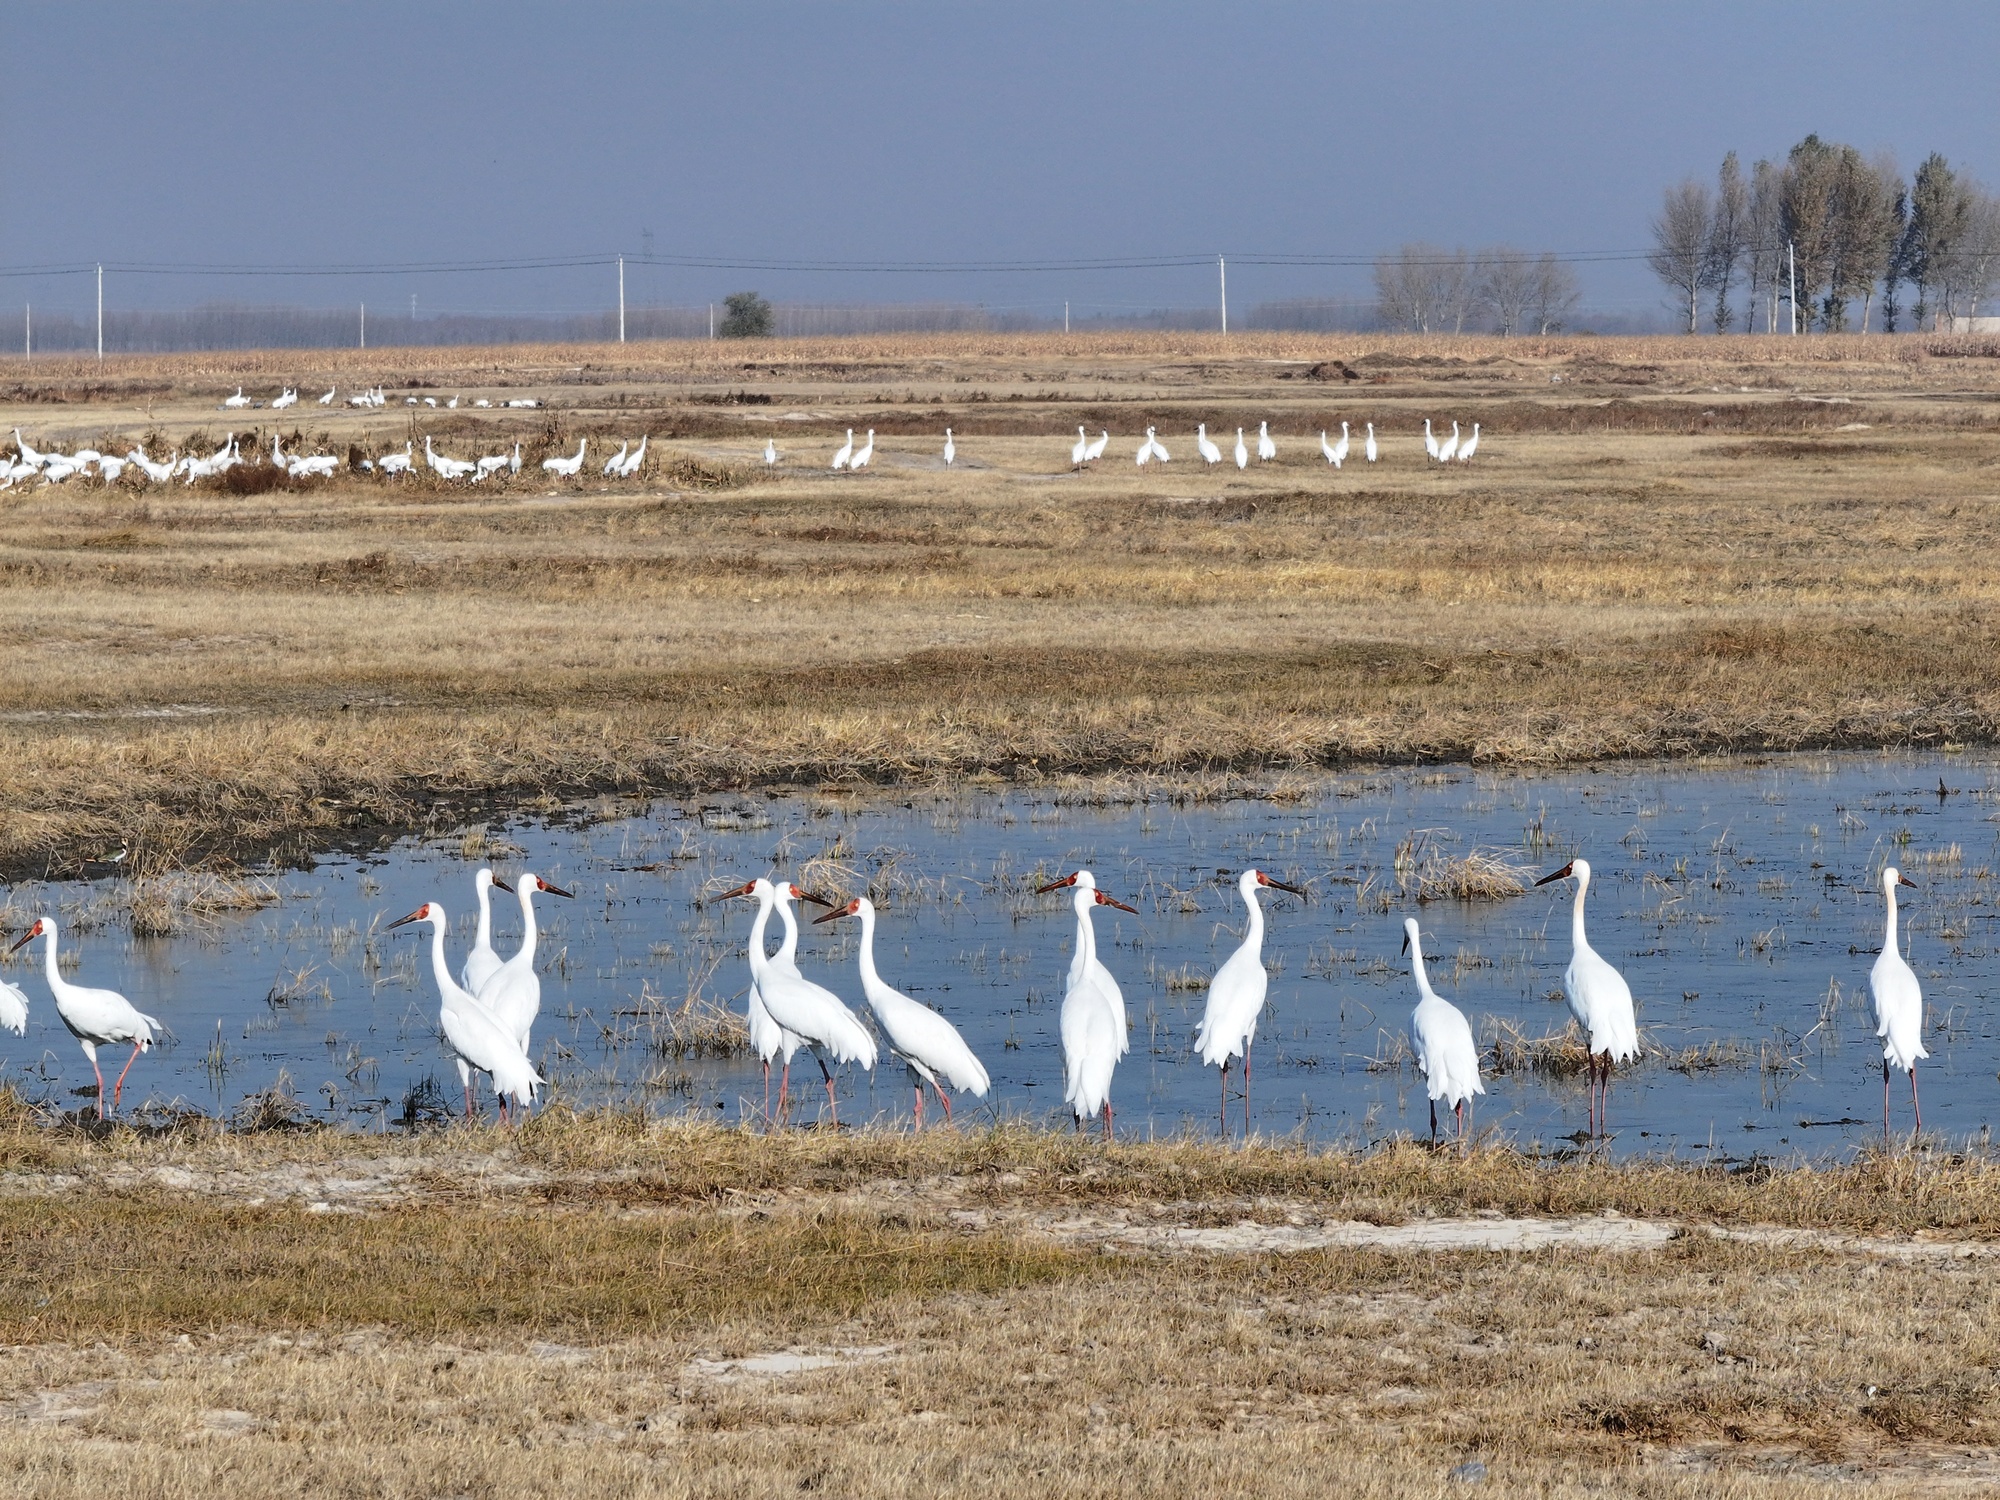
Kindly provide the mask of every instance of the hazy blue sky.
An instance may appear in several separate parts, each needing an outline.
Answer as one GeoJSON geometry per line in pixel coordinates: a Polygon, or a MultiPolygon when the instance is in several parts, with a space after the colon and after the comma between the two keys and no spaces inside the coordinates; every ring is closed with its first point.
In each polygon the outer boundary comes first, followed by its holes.
{"type": "MultiPolygon", "coordinates": [[[[333,4],[8,3],[0,97],[0,266],[93,260],[308,265],[640,250],[645,229],[659,253],[828,259],[1006,259],[1261,251],[1373,253],[1408,239],[1577,251],[1639,248],[1663,184],[1688,172],[1711,173],[1725,149],[1776,156],[1809,130],[1914,163],[1931,150],[2000,183],[2000,7],[1990,3],[1407,3],[1366,5],[337,3],[333,4]]],[[[633,299],[697,304],[748,284],[776,297],[848,301],[944,298],[1045,306],[1194,305],[1213,298],[1213,270],[943,276],[810,274],[649,268],[629,272],[633,299]]],[[[300,280],[113,278],[118,305],[177,305],[205,298],[382,306],[578,310],[611,299],[611,273],[300,280]]],[[[1364,293],[1366,272],[1244,267],[1231,270],[1232,306],[1274,296],[1364,293]]],[[[1588,302],[1637,309],[1659,302],[1643,267],[1583,267],[1588,302]]],[[[7,278],[0,297],[82,309],[87,284],[7,278]]]]}

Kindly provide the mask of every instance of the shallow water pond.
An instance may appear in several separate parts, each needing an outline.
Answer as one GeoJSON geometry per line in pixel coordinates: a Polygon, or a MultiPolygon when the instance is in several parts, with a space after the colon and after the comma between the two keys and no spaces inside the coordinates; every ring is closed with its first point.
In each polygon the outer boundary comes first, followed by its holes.
{"type": "MultiPolygon", "coordinates": [[[[1927,1128],[1954,1143],[1985,1136],[1999,1090],[2000,1044],[1986,1001],[1993,954],[2000,762],[1975,756],[1806,755],[1685,765],[1639,764],[1549,775],[1442,768],[1320,778],[1229,801],[1090,802],[1052,793],[740,796],[591,810],[567,822],[463,831],[269,878],[281,898],[255,913],[194,915],[174,937],[132,938],[118,881],[15,887],[5,914],[18,932],[38,909],[72,916],[70,978],[120,988],[176,1035],[135,1067],[126,1100],[224,1111],[283,1077],[307,1109],[372,1129],[458,1110],[456,1078],[438,1035],[426,929],[382,930],[429,898],[451,912],[454,969],[471,937],[473,869],[535,870],[577,896],[541,899],[543,1008],[534,1051],[560,1098],[738,1118],[763,1108],[756,1059],[707,1049],[699,1015],[742,1003],[752,902],[704,899],[767,871],[843,897],[870,888],[883,909],[877,956],[886,978],[953,1019],[994,1075],[995,1098],[957,1111],[1063,1121],[1057,1015],[1075,924],[1065,893],[1035,897],[1034,883],[1083,865],[1141,916],[1097,909],[1100,953],[1124,987],[1134,1042],[1112,1089],[1120,1132],[1217,1131],[1218,1077],[1190,1052],[1207,976],[1238,942],[1244,918],[1232,877],[1248,863],[1310,888],[1311,900],[1268,900],[1271,997],[1254,1056],[1250,1122],[1258,1131],[1356,1143],[1428,1128],[1427,1100],[1404,1041],[1414,990],[1400,948],[1404,915],[1420,917],[1435,987],[1469,1014],[1489,1077],[1477,1127],[1563,1149],[1585,1121],[1585,1089],[1557,1046],[1573,887],[1565,882],[1504,899],[1420,898],[1469,854],[1539,875],[1582,853],[1595,866],[1588,911],[1594,945],[1625,972],[1637,999],[1646,1059],[1617,1076],[1609,1109],[1613,1151],[1730,1157],[1840,1153],[1881,1133],[1880,1052],[1864,984],[1884,929],[1878,870],[1894,862],[1919,883],[1904,906],[1903,944],[1926,989],[1929,1060],[1919,1071],[1927,1128]]],[[[32,998],[29,1037],[4,1037],[8,1073],[30,1094],[75,1109],[90,1071],[54,1013],[37,959],[17,954],[7,972],[32,998]]],[[[889,1058],[872,1074],[842,1070],[841,1119],[908,1118],[912,1101],[903,1068],[889,1058]]],[[[861,1009],[852,923],[805,929],[800,966],[861,1009]]],[[[800,1058],[793,1119],[811,1121],[825,1106],[816,1068],[800,1058]]],[[[496,946],[511,953],[520,929],[516,903],[496,896],[496,946]]],[[[1909,1128],[1908,1085],[1893,1090],[1898,1129],[1909,1128]]]]}

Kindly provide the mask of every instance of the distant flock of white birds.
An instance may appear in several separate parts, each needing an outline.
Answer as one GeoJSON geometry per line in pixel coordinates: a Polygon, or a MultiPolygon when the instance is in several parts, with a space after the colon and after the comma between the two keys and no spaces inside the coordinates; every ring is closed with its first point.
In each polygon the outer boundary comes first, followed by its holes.
{"type": "MultiPolygon", "coordinates": [[[[473,409],[533,409],[543,405],[539,398],[513,398],[496,403],[487,398],[479,398],[467,404],[473,409]]],[[[389,403],[382,386],[349,394],[345,404],[358,408],[381,408],[389,403]]],[[[266,404],[245,395],[240,385],[233,395],[224,399],[218,409],[238,410],[255,408],[266,404]]],[[[441,403],[434,397],[404,397],[406,406],[423,405],[433,409],[458,409],[462,397],[455,395],[441,403]]],[[[267,404],[271,410],[283,410],[296,405],[301,397],[296,389],[285,387],[267,404]]],[[[315,399],[317,405],[331,407],[338,393],[337,386],[315,399]]]]}

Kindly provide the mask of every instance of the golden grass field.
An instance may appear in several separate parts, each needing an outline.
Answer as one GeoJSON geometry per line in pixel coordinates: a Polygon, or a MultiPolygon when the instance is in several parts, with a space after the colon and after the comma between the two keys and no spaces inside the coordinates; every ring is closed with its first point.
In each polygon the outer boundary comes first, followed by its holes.
{"type": "MultiPolygon", "coordinates": [[[[559,806],[590,794],[791,785],[1120,778],[1187,793],[1357,761],[1470,760],[1536,765],[1812,746],[1993,744],[2000,715],[1992,559],[2000,532],[2000,343],[1911,337],[1494,340],[1136,335],[213,355],[0,365],[0,433],[47,448],[245,444],[375,454],[427,435],[460,459],[523,444],[525,473],[476,488],[348,473],[326,483],[23,486],[0,494],[0,869],[68,874],[124,843],[146,877],[559,806]],[[352,383],[409,395],[546,398],[538,411],[316,408],[313,396],[352,383]],[[1193,462],[1197,421],[1224,443],[1268,419],[1281,459],[1243,472],[1193,462]],[[1483,424],[1477,460],[1440,470],[1417,445],[1422,418],[1483,424]],[[595,478],[601,450],[648,433],[650,462],[629,484],[595,478]],[[238,383],[266,398],[284,382],[306,397],[292,412],[217,410],[238,383]],[[869,472],[826,471],[847,427],[878,434],[869,472]],[[537,460],[588,437],[593,462],[576,482],[548,481],[537,460]],[[1357,453],[1338,474],[1318,457],[1318,432],[1349,421],[1357,453]],[[1070,471],[1076,426],[1114,437],[1095,470],[1070,471]],[[1174,462],[1137,469],[1131,451],[1155,425],[1174,462]],[[1386,445],[1371,468],[1357,452],[1368,420],[1386,445]]],[[[1921,1155],[1744,1173],[1391,1149],[1368,1157],[1203,1143],[1113,1146],[1020,1130],[765,1136],[611,1115],[385,1141],[330,1133],[95,1135],[0,1109],[0,1465],[12,1493],[190,1495],[1459,1495],[1458,1466],[1485,1464],[1480,1494],[1718,1496],[1989,1494],[2000,1479],[1993,1279],[2000,1206],[1991,1163],[1921,1155]]]]}
{"type": "Polygon", "coordinates": [[[1989,1493],[2000,1468],[1992,1258],[2000,1204],[1992,1165],[1873,1157],[1848,1168],[1749,1174],[1650,1165],[1540,1164],[1501,1150],[1458,1159],[1404,1146],[1367,1157],[1191,1142],[1111,1147],[1026,1129],[764,1136],[723,1128],[549,1114],[515,1135],[481,1126],[393,1141],[336,1134],[87,1138],[26,1121],[15,1106],[5,1121],[0,1456],[12,1493],[192,1495],[989,1495],[1060,1485],[1077,1494],[1446,1495],[1467,1492],[1451,1471],[1478,1462],[1492,1495],[1818,1496],[1989,1493]],[[1349,1237],[1339,1248],[1281,1247],[1329,1227],[1349,1237]],[[1502,1249],[1527,1228],[1556,1241],[1502,1249]]]}
{"type": "Polygon", "coordinates": [[[832,782],[1251,772],[1378,760],[1555,762],[1734,749],[1991,741],[2000,699],[1990,595],[2000,457],[2000,343],[1912,338],[1453,340],[1150,335],[187,356],[11,366],[0,423],[38,446],[219,445],[226,429],[282,427],[289,448],[377,453],[428,434],[460,458],[524,442],[525,474],[482,487],[353,476],[242,495],[219,486],[29,485],[1,495],[0,614],[10,668],[0,679],[0,858],[39,872],[129,840],[159,867],[217,848],[236,855],[592,791],[832,782]],[[320,410],[314,393],[352,381],[436,395],[541,395],[544,411],[320,410]],[[1265,419],[1281,438],[1280,461],[1242,473],[1193,461],[1197,420],[1225,437],[1265,419]],[[1417,447],[1422,417],[1483,423],[1477,460],[1441,471],[1417,447]],[[1316,434],[1342,420],[1378,423],[1384,461],[1329,470],[1316,434]],[[650,433],[648,473],[625,485],[593,477],[602,448],[650,433]],[[836,476],[825,464],[849,426],[878,432],[874,467],[836,476]],[[216,410],[237,383],[268,397],[284,381],[307,401],[284,414],[216,410]],[[551,484],[535,459],[594,439],[583,478],[551,484]],[[1115,436],[1093,472],[1069,472],[1076,425],[1115,436]],[[1157,426],[1175,461],[1139,469],[1130,456],[1145,426],[1157,426]],[[957,433],[959,468],[938,461],[944,427],[957,433]],[[767,474],[756,457],[774,434],[785,462],[767,474]]]}

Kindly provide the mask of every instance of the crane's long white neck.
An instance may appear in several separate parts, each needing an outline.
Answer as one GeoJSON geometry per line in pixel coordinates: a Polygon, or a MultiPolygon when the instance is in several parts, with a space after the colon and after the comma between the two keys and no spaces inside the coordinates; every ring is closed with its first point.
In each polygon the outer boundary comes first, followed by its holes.
{"type": "Polygon", "coordinates": [[[536,887],[532,878],[522,880],[517,889],[523,921],[523,935],[522,944],[515,960],[531,967],[537,944],[537,931],[533,905],[533,898],[536,887]]]}
{"type": "Polygon", "coordinates": [[[1420,1001],[1438,999],[1428,979],[1420,939],[1413,939],[1410,946],[1410,952],[1412,973],[1420,995],[1420,1001]]]}
{"type": "Polygon", "coordinates": [[[52,919],[42,918],[45,929],[45,974],[53,993],[67,988],[67,982],[60,977],[58,965],[58,928],[52,919]]]}
{"type": "Polygon", "coordinates": [[[1085,968],[1096,960],[1092,911],[1095,903],[1095,891],[1079,886],[1074,897],[1074,905],[1078,923],[1078,930],[1076,942],[1076,959],[1079,966],[1085,968]]]}
{"type": "Polygon", "coordinates": [[[432,960],[435,978],[440,990],[441,1000],[447,1003],[463,993],[450,974],[445,945],[446,918],[441,914],[428,920],[432,930],[432,960]]]}
{"type": "Polygon", "coordinates": [[[757,891],[758,911],[749,936],[748,957],[754,983],[761,984],[768,960],[764,944],[769,921],[775,902],[774,895],[768,891],[757,891]]]}
{"type": "Polygon", "coordinates": [[[780,948],[773,961],[783,964],[794,965],[799,933],[799,926],[786,895],[774,892],[773,901],[784,928],[784,938],[780,948]]]}
{"type": "Polygon", "coordinates": [[[490,879],[476,879],[478,915],[475,946],[485,948],[491,947],[491,918],[490,879]]]}
{"type": "Polygon", "coordinates": [[[1264,917],[1257,894],[1259,888],[1253,879],[1242,883],[1241,892],[1249,911],[1249,923],[1243,947],[1252,953],[1260,953],[1265,927],[1264,917]]]}
{"type": "Polygon", "coordinates": [[[882,984],[874,957],[874,943],[876,916],[871,904],[864,903],[856,914],[860,917],[862,933],[859,950],[859,967],[865,992],[871,991],[882,984]]]}
{"type": "MultiPolygon", "coordinates": [[[[1896,890],[1894,884],[1885,884],[1886,908],[1886,924],[1884,944],[1884,952],[1900,956],[1898,941],[1898,904],[1896,890]]],[[[50,953],[54,953],[53,934],[51,934],[50,953]]]]}
{"type": "Polygon", "coordinates": [[[1588,949],[1589,945],[1586,934],[1585,901],[1590,879],[1589,875],[1579,875],[1577,879],[1577,891],[1573,909],[1572,920],[1573,944],[1577,949],[1588,949]]]}

